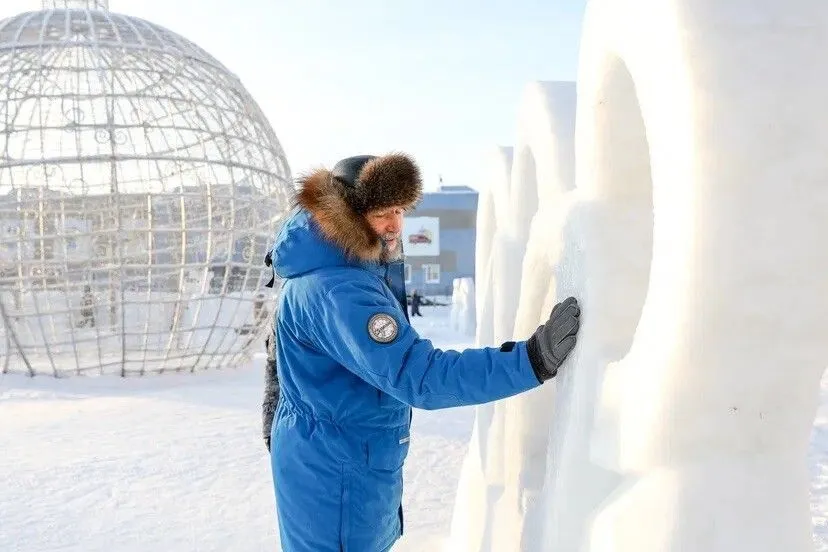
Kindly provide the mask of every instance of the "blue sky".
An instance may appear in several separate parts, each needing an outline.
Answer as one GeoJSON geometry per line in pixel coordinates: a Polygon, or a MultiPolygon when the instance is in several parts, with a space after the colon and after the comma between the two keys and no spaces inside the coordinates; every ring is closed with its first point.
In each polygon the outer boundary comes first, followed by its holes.
{"type": "MultiPolygon", "coordinates": [[[[240,77],[268,117],[287,154],[294,175],[320,163],[330,165],[343,156],[399,150],[413,154],[422,166],[427,188],[435,187],[440,173],[445,183],[475,185],[480,173],[480,161],[488,147],[512,144],[518,103],[524,87],[532,80],[575,80],[584,0],[109,0],[112,11],[138,16],[162,25],[199,44],[240,77]]],[[[41,7],[41,0],[3,0],[0,7],[2,17],[41,7]]]]}

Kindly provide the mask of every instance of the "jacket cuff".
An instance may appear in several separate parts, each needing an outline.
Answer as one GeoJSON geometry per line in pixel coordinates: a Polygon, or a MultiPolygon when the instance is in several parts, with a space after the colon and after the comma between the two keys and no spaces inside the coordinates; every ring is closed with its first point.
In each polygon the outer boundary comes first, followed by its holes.
{"type": "Polygon", "coordinates": [[[532,367],[536,377],[541,384],[548,380],[553,378],[557,373],[557,369],[552,371],[548,370],[543,359],[543,357],[536,335],[532,335],[526,342],[527,353],[532,367]]]}

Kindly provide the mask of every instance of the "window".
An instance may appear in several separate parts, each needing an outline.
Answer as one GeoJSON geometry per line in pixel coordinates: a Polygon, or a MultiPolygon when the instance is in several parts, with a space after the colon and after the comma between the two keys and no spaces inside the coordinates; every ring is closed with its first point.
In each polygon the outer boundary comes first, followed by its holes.
{"type": "Polygon", "coordinates": [[[424,264],[422,268],[423,268],[424,278],[425,283],[433,284],[434,283],[440,283],[440,264],[424,264]]]}
{"type": "Polygon", "coordinates": [[[411,265],[409,264],[405,264],[404,267],[404,279],[406,284],[410,283],[411,281],[411,265]]]}

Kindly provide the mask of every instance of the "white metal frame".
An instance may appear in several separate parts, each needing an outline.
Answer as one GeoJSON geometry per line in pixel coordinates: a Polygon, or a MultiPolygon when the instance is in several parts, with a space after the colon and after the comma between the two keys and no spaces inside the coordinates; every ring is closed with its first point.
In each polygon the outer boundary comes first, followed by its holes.
{"type": "Polygon", "coordinates": [[[26,13],[0,21],[0,229],[0,329],[1,371],[49,374],[113,372],[123,375],[168,370],[195,370],[233,365],[245,359],[268,316],[255,316],[263,285],[271,277],[262,260],[281,218],[287,213],[292,194],[291,175],[285,155],[267,119],[236,76],[198,46],[171,31],[137,18],[109,12],[106,0],[46,0],[42,11],[26,13]]]}

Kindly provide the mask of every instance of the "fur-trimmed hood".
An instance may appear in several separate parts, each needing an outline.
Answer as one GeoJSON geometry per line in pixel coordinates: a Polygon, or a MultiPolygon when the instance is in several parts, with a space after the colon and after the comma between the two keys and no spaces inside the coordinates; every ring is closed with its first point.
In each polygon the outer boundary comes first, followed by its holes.
{"type": "Polygon", "coordinates": [[[320,268],[353,265],[358,263],[348,259],[343,250],[324,237],[321,232],[319,227],[305,209],[296,209],[280,228],[275,240],[272,251],[272,267],[276,275],[280,278],[287,279],[309,273],[320,268]]]}
{"type": "Polygon", "coordinates": [[[369,211],[398,205],[409,210],[422,198],[422,185],[419,169],[412,159],[403,154],[390,154],[381,157],[361,156],[343,160],[331,171],[323,168],[317,169],[299,178],[300,188],[296,198],[296,204],[309,212],[325,237],[344,250],[346,257],[367,261],[378,261],[382,257],[382,241],[371,228],[363,215],[369,211]]]}

